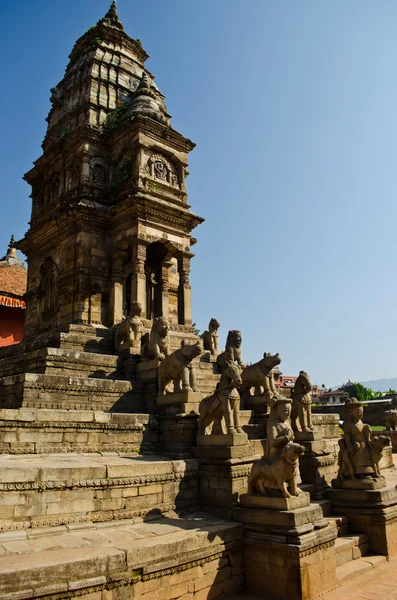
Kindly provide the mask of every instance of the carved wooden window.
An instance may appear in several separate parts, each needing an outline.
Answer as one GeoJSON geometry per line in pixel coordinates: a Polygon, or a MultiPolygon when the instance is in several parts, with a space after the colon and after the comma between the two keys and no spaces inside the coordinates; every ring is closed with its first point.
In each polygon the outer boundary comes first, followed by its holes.
{"type": "Polygon", "coordinates": [[[53,202],[54,201],[59,197],[60,187],[60,179],[59,175],[54,175],[50,181],[48,197],[49,198],[49,202],[53,202]]]}

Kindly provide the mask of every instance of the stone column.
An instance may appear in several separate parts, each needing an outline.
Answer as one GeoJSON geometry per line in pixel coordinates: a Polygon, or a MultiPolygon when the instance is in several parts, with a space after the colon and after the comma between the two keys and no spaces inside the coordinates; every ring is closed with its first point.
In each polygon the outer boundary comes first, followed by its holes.
{"type": "Polygon", "coordinates": [[[90,179],[90,159],[88,156],[84,156],[82,160],[82,162],[81,179],[82,183],[89,183],[90,179]]]}
{"type": "Polygon", "coordinates": [[[179,324],[188,325],[192,325],[192,303],[191,288],[189,279],[191,254],[179,254],[178,259],[179,287],[178,294],[178,320],[179,324]]]}
{"type": "Polygon", "coordinates": [[[122,257],[121,253],[114,253],[111,258],[111,283],[109,312],[110,320],[112,325],[119,323],[123,320],[123,298],[122,265],[122,257]]]}
{"type": "Polygon", "coordinates": [[[147,243],[141,240],[136,240],[136,241],[133,247],[132,258],[132,265],[133,269],[131,281],[131,302],[136,301],[140,302],[142,306],[142,318],[146,318],[146,282],[145,267],[147,243]]]}
{"type": "Polygon", "coordinates": [[[171,266],[171,262],[164,261],[161,266],[161,281],[162,303],[162,315],[168,322],[169,314],[169,270],[171,266]]]}

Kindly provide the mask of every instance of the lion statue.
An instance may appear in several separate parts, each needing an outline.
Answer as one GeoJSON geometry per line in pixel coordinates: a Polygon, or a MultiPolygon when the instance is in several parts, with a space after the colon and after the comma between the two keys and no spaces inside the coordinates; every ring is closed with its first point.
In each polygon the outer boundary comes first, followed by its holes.
{"type": "Polygon", "coordinates": [[[242,397],[251,395],[251,388],[254,388],[254,396],[265,396],[267,403],[273,396],[277,396],[277,394],[272,373],[272,369],[280,363],[281,359],[278,353],[274,355],[265,352],[261,360],[244,368],[241,375],[243,383],[241,389],[242,397]]]}
{"type": "Polygon", "coordinates": [[[273,490],[279,490],[284,498],[288,498],[292,496],[298,496],[301,492],[297,486],[298,464],[299,457],[305,452],[304,447],[296,443],[288,443],[283,449],[279,458],[272,462],[270,460],[263,457],[253,463],[249,479],[249,494],[272,495],[273,490]]]}
{"type": "Polygon", "coordinates": [[[193,344],[187,344],[182,340],[181,348],[175,351],[171,355],[165,357],[158,367],[158,375],[159,395],[165,395],[167,385],[174,381],[174,392],[187,391],[198,391],[196,383],[195,371],[191,361],[201,355],[203,351],[202,339],[193,344]]]}
{"type": "Polygon", "coordinates": [[[232,362],[232,363],[236,362],[242,370],[244,367],[242,360],[242,353],[241,349],[242,339],[241,332],[237,330],[229,330],[227,338],[225,351],[219,354],[217,358],[217,363],[218,367],[222,373],[227,368],[229,363],[232,362]]]}
{"type": "Polygon", "coordinates": [[[162,360],[169,355],[169,339],[168,330],[169,332],[168,324],[164,317],[158,317],[153,320],[153,324],[151,330],[150,335],[146,334],[142,339],[142,349],[141,354],[143,359],[146,360],[155,359],[162,360]]]}
{"type": "Polygon", "coordinates": [[[218,352],[218,331],[220,324],[218,320],[214,318],[212,318],[209,323],[208,330],[204,331],[201,337],[203,341],[204,346],[204,350],[210,351],[211,355],[217,356],[218,352]]]}
{"type": "Polygon", "coordinates": [[[312,399],[310,394],[312,387],[308,374],[301,370],[292,391],[291,390],[292,406],[291,423],[294,431],[298,431],[297,420],[299,420],[300,427],[303,432],[313,431],[314,428],[312,424],[311,411],[312,399]]]}
{"type": "Polygon", "coordinates": [[[133,301],[131,304],[131,311],[129,316],[116,326],[115,337],[115,347],[117,351],[121,351],[127,348],[139,348],[142,335],[142,322],[140,316],[142,312],[142,305],[137,301],[133,301]]]}

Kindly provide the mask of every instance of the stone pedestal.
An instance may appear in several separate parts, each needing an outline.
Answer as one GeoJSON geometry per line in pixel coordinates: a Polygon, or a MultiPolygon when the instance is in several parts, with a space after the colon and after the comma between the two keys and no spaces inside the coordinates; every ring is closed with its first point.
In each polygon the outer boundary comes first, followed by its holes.
{"type": "MultiPolygon", "coordinates": [[[[233,510],[237,503],[240,495],[248,491],[248,480],[254,458],[253,444],[248,441],[246,434],[236,434],[232,436],[223,435],[224,438],[236,438],[237,445],[228,446],[220,444],[202,445],[191,448],[192,454],[199,459],[200,469],[200,495],[202,508],[212,513],[218,514],[226,518],[231,518],[233,510]]],[[[201,438],[218,438],[222,436],[201,436],[197,436],[198,443],[201,438]]]]}
{"type": "Polygon", "coordinates": [[[234,434],[215,434],[205,435],[203,434],[197,435],[197,446],[207,447],[210,446],[220,447],[231,446],[242,446],[248,444],[248,437],[246,433],[238,433],[234,434]]]}
{"type": "Polygon", "coordinates": [[[132,381],[136,381],[137,366],[140,361],[140,342],[139,344],[139,349],[137,345],[133,347],[125,348],[119,351],[117,362],[117,366],[123,376],[132,381]]]}
{"type": "Polygon", "coordinates": [[[161,433],[160,450],[163,453],[174,458],[183,458],[191,457],[191,448],[194,444],[196,439],[198,427],[198,417],[196,413],[186,414],[180,414],[171,415],[164,414],[159,416],[158,419],[161,433]]]}
{"type": "Polygon", "coordinates": [[[180,414],[193,413],[198,414],[199,410],[199,405],[204,395],[200,392],[195,392],[181,391],[183,392],[172,393],[168,393],[164,395],[157,395],[157,406],[159,414],[180,414]]]}
{"type": "MultiPolygon", "coordinates": [[[[351,532],[363,532],[368,535],[371,553],[383,555],[391,559],[397,557],[397,491],[395,487],[378,487],[377,483],[372,483],[372,489],[363,489],[363,483],[347,480],[343,482],[344,489],[333,487],[342,483],[335,479],[332,489],[327,490],[326,495],[331,501],[332,511],[337,514],[346,514],[351,532]]],[[[380,478],[379,485],[384,484],[384,479],[380,478]]]]}
{"type": "Polygon", "coordinates": [[[153,414],[156,410],[156,399],[158,392],[158,367],[161,362],[157,359],[154,359],[143,361],[137,365],[136,374],[137,381],[142,383],[143,389],[144,404],[147,411],[153,414]]]}
{"type": "Polygon", "coordinates": [[[321,431],[317,430],[306,432],[294,431],[295,441],[299,443],[305,447],[305,453],[299,459],[299,464],[301,479],[303,483],[311,484],[315,486],[313,494],[313,499],[323,499],[325,490],[331,485],[332,480],[335,476],[337,468],[335,455],[329,451],[329,448],[326,443],[322,438],[321,431]]]}
{"type": "Polygon", "coordinates": [[[245,494],[240,497],[240,506],[234,512],[234,517],[245,524],[245,571],[247,592],[259,597],[268,597],[292,600],[310,600],[336,586],[336,566],[334,544],[337,532],[323,516],[321,506],[309,504],[309,495],[303,493],[297,497],[287,498],[272,498],[245,494]],[[278,503],[287,509],[277,509],[278,503]]]}
{"type": "Polygon", "coordinates": [[[184,457],[191,456],[191,447],[195,446],[198,427],[198,411],[200,402],[203,396],[201,392],[186,392],[172,393],[164,395],[157,395],[156,402],[161,434],[161,451],[173,457],[184,457]]]}

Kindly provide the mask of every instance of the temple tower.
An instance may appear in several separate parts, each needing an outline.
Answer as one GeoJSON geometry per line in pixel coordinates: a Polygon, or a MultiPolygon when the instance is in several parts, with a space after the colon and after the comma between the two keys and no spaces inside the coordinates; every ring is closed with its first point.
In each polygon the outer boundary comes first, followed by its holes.
{"type": "Polygon", "coordinates": [[[190,232],[204,220],[188,209],[185,180],[187,175],[188,155],[195,145],[172,128],[164,99],[145,66],[148,56],[138,39],[134,40],[125,33],[114,1],[105,17],[78,39],[71,53],[64,77],[52,92],[47,132],[43,143],[43,154],[24,177],[32,187],[32,212],[29,231],[17,245],[29,259],[25,337],[27,341],[47,332],[75,323],[111,326],[121,321],[129,310],[132,301],[140,300],[148,328],[153,317],[165,316],[174,330],[192,331],[191,291],[189,281],[191,247],[195,241],[190,232]]]}

